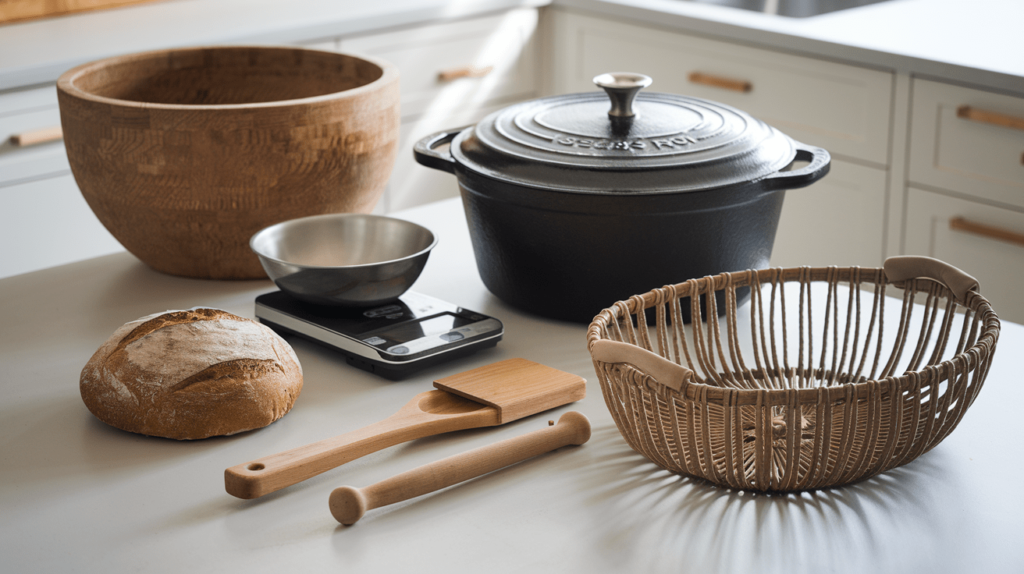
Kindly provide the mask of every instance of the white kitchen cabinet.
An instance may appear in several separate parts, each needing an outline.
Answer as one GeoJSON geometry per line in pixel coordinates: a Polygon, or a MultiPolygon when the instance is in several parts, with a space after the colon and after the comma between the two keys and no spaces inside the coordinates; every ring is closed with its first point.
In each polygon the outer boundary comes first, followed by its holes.
{"type": "Polygon", "coordinates": [[[17,145],[15,139],[61,126],[55,85],[48,86],[0,93],[0,187],[52,176],[70,172],[62,140],[58,139],[33,145],[17,145]]]}
{"type": "Polygon", "coordinates": [[[399,150],[394,169],[383,201],[386,211],[395,211],[422,204],[458,196],[459,191],[455,175],[419,165],[414,159],[412,148],[419,139],[437,132],[474,124],[491,112],[502,109],[507,103],[500,103],[495,105],[484,107],[474,107],[464,112],[449,114],[439,117],[426,117],[413,121],[404,122],[401,127],[399,150]]]}
{"type": "Polygon", "coordinates": [[[1000,316],[1016,322],[1024,322],[1024,303],[1019,288],[1024,280],[1024,120],[1024,98],[935,81],[914,79],[913,86],[906,216],[904,232],[904,251],[943,259],[975,276],[1000,316]]]}
{"type": "Polygon", "coordinates": [[[992,303],[999,317],[1015,322],[1024,322],[1024,301],[1020,287],[1024,282],[1024,245],[998,236],[1000,232],[1024,238],[1024,212],[997,207],[966,199],[910,187],[908,191],[908,203],[906,227],[906,252],[938,258],[961,268],[979,280],[981,291],[992,303]],[[957,221],[969,224],[957,227],[957,221]]]}
{"type": "Polygon", "coordinates": [[[453,114],[501,100],[513,99],[536,91],[537,79],[533,38],[539,21],[537,9],[519,9],[491,16],[427,25],[387,32],[340,38],[339,49],[344,52],[379,57],[395,65],[400,71],[402,118],[453,114]]]}
{"type": "Polygon", "coordinates": [[[914,79],[913,94],[909,181],[951,191],[987,201],[1024,209],[1024,97],[1017,97],[932,81],[914,79]]]}
{"type": "Polygon", "coordinates": [[[56,89],[52,83],[45,86],[24,88],[0,93],[0,118],[28,111],[51,108],[55,108],[58,106],[56,89]]]}
{"type": "Polygon", "coordinates": [[[776,237],[771,264],[784,267],[803,266],[878,266],[884,260],[886,175],[885,171],[833,158],[830,173],[816,184],[807,188],[787,191],[776,237]]]}
{"type": "Polygon", "coordinates": [[[80,193],[71,175],[63,175],[0,188],[0,278],[19,274],[124,250],[97,219],[80,193]]]}
{"type": "Polygon", "coordinates": [[[16,145],[15,138],[60,126],[55,85],[46,86],[0,93],[0,278],[122,250],[121,246],[98,221],[81,195],[71,175],[62,139],[31,145],[16,145]]]}
{"type": "Polygon", "coordinates": [[[475,123],[489,113],[516,101],[536,97],[539,83],[536,42],[539,12],[535,9],[519,9],[491,16],[422,26],[412,28],[339,39],[338,48],[342,52],[379,57],[397,66],[400,71],[402,119],[399,153],[390,182],[378,210],[395,211],[459,195],[454,176],[418,165],[413,159],[412,148],[416,140],[437,131],[475,123]]]}

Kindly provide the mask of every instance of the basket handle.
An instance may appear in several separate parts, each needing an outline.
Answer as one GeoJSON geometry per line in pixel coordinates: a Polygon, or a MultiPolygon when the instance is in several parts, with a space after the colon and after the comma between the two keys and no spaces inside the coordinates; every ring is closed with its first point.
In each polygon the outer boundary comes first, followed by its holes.
{"type": "Polygon", "coordinates": [[[631,364],[652,377],[661,385],[679,391],[684,382],[692,378],[693,372],[687,368],[672,362],[652,352],[632,344],[603,339],[594,342],[590,350],[593,358],[598,361],[611,364],[622,363],[631,364]]]}
{"type": "Polygon", "coordinates": [[[884,261],[884,271],[889,282],[897,282],[922,277],[934,280],[943,284],[951,290],[959,301],[964,302],[969,291],[979,289],[979,284],[977,280],[963,271],[943,261],[929,257],[921,256],[893,256],[884,261]]]}

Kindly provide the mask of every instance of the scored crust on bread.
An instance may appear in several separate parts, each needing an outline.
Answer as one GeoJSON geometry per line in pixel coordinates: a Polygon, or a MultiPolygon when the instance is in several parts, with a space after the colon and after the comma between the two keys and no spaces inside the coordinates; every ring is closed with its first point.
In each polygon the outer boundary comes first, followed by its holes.
{"type": "Polygon", "coordinates": [[[263,427],[279,419],[290,410],[302,387],[301,367],[292,349],[280,336],[258,322],[215,309],[199,308],[151,315],[123,325],[96,352],[82,371],[80,388],[83,400],[90,411],[101,420],[119,429],[142,434],[178,439],[198,439],[241,432],[263,427]]]}

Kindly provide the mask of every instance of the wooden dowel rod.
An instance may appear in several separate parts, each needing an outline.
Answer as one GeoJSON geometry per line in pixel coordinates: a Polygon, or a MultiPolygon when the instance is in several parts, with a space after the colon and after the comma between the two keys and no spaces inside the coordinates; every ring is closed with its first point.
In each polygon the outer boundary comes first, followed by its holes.
{"type": "Polygon", "coordinates": [[[53,126],[11,135],[9,140],[16,146],[23,147],[60,140],[64,137],[61,126],[53,126]]]}
{"type": "Polygon", "coordinates": [[[744,93],[752,91],[753,87],[751,82],[743,80],[732,79],[710,74],[698,72],[693,72],[688,75],[688,80],[692,83],[744,93]]]}
{"type": "Polygon", "coordinates": [[[965,232],[984,237],[1014,244],[1024,246],[1024,234],[975,222],[970,221],[962,217],[954,217],[949,220],[949,228],[955,230],[965,232]]]}
{"type": "Polygon", "coordinates": [[[957,108],[957,116],[963,119],[1003,127],[1021,130],[1024,130],[1024,118],[1017,117],[990,111],[978,109],[967,105],[962,105],[957,108]]]}
{"type": "Polygon", "coordinates": [[[448,82],[462,78],[477,78],[486,76],[493,71],[493,66],[479,67],[466,66],[445,70],[438,72],[438,81],[443,82],[448,82]]]}
{"type": "Polygon", "coordinates": [[[554,426],[472,450],[424,465],[361,489],[347,486],[337,488],[330,494],[329,505],[331,513],[341,524],[350,525],[355,523],[369,510],[385,506],[416,497],[492,472],[564,446],[583,444],[589,440],[591,433],[590,423],[586,416],[576,411],[570,411],[562,416],[554,426]]]}

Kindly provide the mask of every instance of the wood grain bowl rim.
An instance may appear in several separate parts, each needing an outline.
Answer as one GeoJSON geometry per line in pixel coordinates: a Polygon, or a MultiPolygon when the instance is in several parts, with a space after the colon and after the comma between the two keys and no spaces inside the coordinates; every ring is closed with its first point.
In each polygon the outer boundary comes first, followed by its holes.
{"type": "Polygon", "coordinates": [[[186,111],[209,110],[243,110],[304,105],[357,97],[367,92],[371,92],[398,79],[399,72],[396,66],[385,60],[360,54],[314,49],[298,46],[262,45],[247,45],[199,46],[153,50],[110,57],[82,64],[62,73],[57,82],[58,91],[79,99],[110,105],[143,109],[181,110],[186,111]],[[79,88],[74,83],[85,74],[93,72],[113,64],[145,59],[160,55],[215,50],[235,50],[239,49],[316,52],[336,56],[343,56],[368,62],[382,69],[382,75],[373,81],[361,86],[327,94],[302,98],[264,102],[221,104],[173,104],[128,100],[97,95],[79,88]]]}

